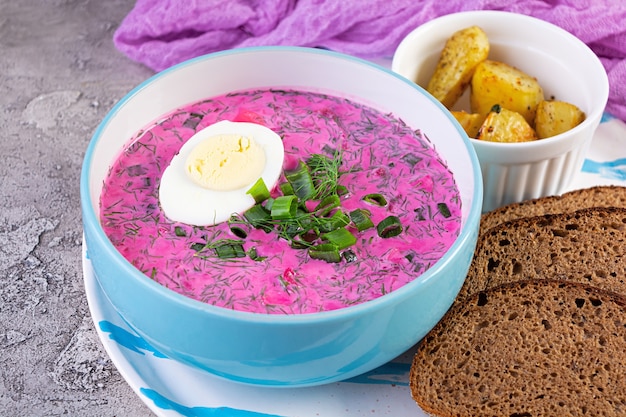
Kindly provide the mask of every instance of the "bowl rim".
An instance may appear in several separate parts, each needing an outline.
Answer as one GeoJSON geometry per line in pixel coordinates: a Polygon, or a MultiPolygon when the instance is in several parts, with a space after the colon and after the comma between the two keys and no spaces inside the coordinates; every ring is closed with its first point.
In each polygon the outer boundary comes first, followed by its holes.
{"type": "Polygon", "coordinates": [[[357,57],[325,49],[294,46],[256,46],[232,49],[202,55],[182,62],[152,75],[132,89],[111,108],[96,128],[85,151],[80,175],[80,192],[83,227],[90,232],[104,252],[99,255],[116,263],[125,276],[132,276],[144,288],[184,308],[208,313],[235,321],[253,322],[267,324],[295,325],[308,323],[344,320],[362,315],[365,310],[377,310],[380,305],[395,305],[412,295],[413,287],[428,285],[465,245],[470,243],[477,232],[481,213],[483,197],[482,178],[477,154],[461,126],[442,104],[421,87],[395,72],[376,63],[357,57]],[[354,305],[334,310],[302,314],[270,314],[228,309],[199,301],[178,293],[150,279],[125,259],[108,238],[102,228],[98,219],[97,211],[91,201],[90,184],[90,168],[96,148],[106,127],[125,105],[143,90],[160,79],[187,66],[233,54],[259,53],[264,51],[277,51],[327,55],[337,59],[350,60],[386,73],[405,83],[409,87],[417,90],[424,95],[442,111],[455,127],[471,162],[474,185],[471,198],[472,203],[458,236],[446,253],[433,265],[416,279],[393,291],[380,297],[354,305]]]}
{"type": "Polygon", "coordinates": [[[565,137],[587,128],[589,124],[597,123],[602,117],[605,111],[609,95],[609,84],[608,75],[601,61],[591,48],[580,39],[565,29],[553,23],[537,17],[509,11],[499,10],[470,10],[466,11],[456,12],[434,18],[410,30],[402,39],[394,52],[392,59],[392,70],[397,71],[399,53],[403,51],[421,32],[431,30],[438,25],[456,21],[465,22],[469,25],[481,25],[475,22],[476,17],[498,20],[507,19],[514,21],[522,21],[540,26],[574,44],[588,56],[590,65],[594,66],[599,76],[602,88],[594,93],[604,104],[602,108],[594,108],[592,112],[588,114],[583,122],[569,130],[554,136],[527,142],[520,142],[506,143],[483,141],[475,138],[470,138],[470,142],[474,145],[486,149],[494,150],[513,147],[517,150],[524,150],[528,148],[542,148],[551,146],[555,142],[569,139],[565,137]]]}

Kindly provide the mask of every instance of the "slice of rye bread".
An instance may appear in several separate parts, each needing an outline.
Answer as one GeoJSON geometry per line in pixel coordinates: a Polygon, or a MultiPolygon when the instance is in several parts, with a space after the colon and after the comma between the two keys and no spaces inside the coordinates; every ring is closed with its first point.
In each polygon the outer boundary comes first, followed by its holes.
{"type": "Polygon", "coordinates": [[[626,364],[626,298],[585,284],[548,280],[530,280],[507,284],[476,294],[466,302],[455,305],[423,340],[414,357],[410,374],[410,387],[413,398],[424,411],[436,416],[516,416],[521,417],[550,416],[626,416],[626,384],[623,377],[626,364]]]}
{"type": "Polygon", "coordinates": [[[479,291],[508,282],[526,279],[539,279],[547,277],[582,282],[604,289],[626,295],[626,208],[608,207],[592,207],[573,212],[516,219],[494,227],[479,236],[476,248],[465,282],[458,295],[457,301],[479,291]]]}
{"type": "Polygon", "coordinates": [[[519,203],[515,203],[504,206],[483,214],[481,218],[481,232],[505,222],[519,218],[574,211],[585,208],[592,207],[626,207],[626,187],[609,185],[607,186],[598,186],[570,191],[559,196],[551,196],[528,200],[519,203]]]}

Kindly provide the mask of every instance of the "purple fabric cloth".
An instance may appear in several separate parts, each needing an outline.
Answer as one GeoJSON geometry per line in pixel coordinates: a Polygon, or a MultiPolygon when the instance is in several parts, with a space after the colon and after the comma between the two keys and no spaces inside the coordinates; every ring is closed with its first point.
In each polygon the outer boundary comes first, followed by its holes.
{"type": "Polygon", "coordinates": [[[266,45],[288,45],[322,47],[366,58],[391,57],[400,40],[415,27],[435,17],[459,11],[486,9],[510,11],[534,16],[556,24],[572,33],[590,46],[603,62],[609,76],[610,94],[607,111],[626,121],[626,3],[619,0],[347,0],[137,0],[134,8],[123,21],[114,36],[115,46],[129,57],[159,71],[185,60],[204,54],[232,48],[266,45]]]}

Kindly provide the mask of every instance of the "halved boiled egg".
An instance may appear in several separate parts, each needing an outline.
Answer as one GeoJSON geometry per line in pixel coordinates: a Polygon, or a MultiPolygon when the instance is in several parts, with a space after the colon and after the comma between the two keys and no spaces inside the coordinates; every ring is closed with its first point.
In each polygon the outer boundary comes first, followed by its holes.
{"type": "Polygon", "coordinates": [[[254,198],[246,193],[261,177],[270,191],[281,175],[284,157],[284,149],[281,137],[266,127],[255,123],[220,121],[197,132],[184,144],[163,173],[159,189],[159,198],[162,210],[170,220],[198,226],[214,225],[228,220],[232,214],[244,212],[255,204],[254,198]]]}

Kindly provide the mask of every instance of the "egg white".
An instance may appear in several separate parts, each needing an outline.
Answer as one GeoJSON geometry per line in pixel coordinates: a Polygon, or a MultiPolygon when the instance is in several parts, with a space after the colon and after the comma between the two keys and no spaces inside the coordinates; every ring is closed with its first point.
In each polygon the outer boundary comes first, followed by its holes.
{"type": "Polygon", "coordinates": [[[246,193],[258,178],[242,187],[234,190],[220,191],[205,188],[197,184],[186,174],[185,169],[187,158],[194,148],[201,142],[217,135],[234,134],[251,137],[264,151],[266,160],[261,177],[270,191],[275,185],[281,175],[284,157],[284,147],[280,136],[268,128],[255,123],[241,122],[220,121],[197,132],[184,144],[163,173],[159,188],[159,202],[164,213],[170,220],[192,225],[203,226],[215,225],[228,220],[235,213],[242,213],[255,204],[254,198],[246,193]]]}

